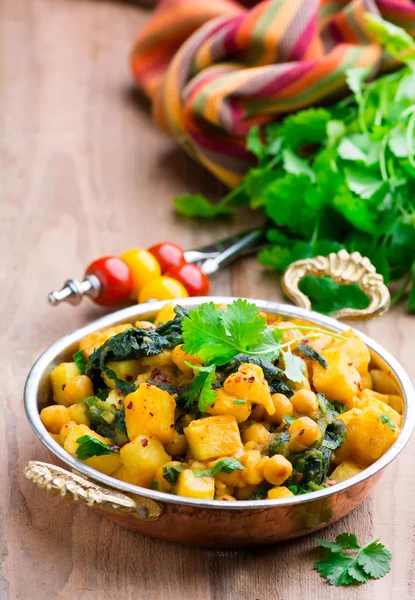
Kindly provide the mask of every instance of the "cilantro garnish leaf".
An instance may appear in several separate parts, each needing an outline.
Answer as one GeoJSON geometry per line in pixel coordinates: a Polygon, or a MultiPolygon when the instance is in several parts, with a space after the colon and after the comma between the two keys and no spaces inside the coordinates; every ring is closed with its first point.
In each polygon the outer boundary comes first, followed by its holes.
{"type": "Polygon", "coordinates": [[[212,476],[216,475],[220,473],[231,473],[236,470],[244,470],[245,467],[235,458],[228,458],[224,459],[220,459],[212,469],[198,470],[194,470],[193,473],[198,477],[212,476]]]}
{"type": "Polygon", "coordinates": [[[281,351],[282,359],[285,367],[284,371],[286,376],[290,381],[295,382],[300,382],[304,381],[304,363],[300,357],[293,355],[289,347],[287,351],[281,351]]]}
{"type": "Polygon", "coordinates": [[[335,542],[329,542],[317,537],[316,542],[326,549],[324,558],[316,563],[314,567],[322,577],[327,579],[331,585],[339,586],[366,582],[369,579],[377,579],[382,577],[390,571],[390,561],[392,557],[391,553],[380,543],[378,539],[372,541],[364,547],[360,547],[355,534],[344,533],[337,536],[335,542]],[[343,551],[349,551],[348,555],[343,554],[343,551]]]}
{"type": "Polygon", "coordinates": [[[387,414],[383,414],[379,416],[379,419],[382,423],[387,425],[391,430],[392,431],[396,431],[396,426],[387,414]]]}
{"type": "Polygon", "coordinates": [[[235,458],[225,458],[227,459],[222,459],[218,461],[212,470],[212,476],[222,472],[226,473],[230,473],[236,470],[244,470],[244,466],[235,458]]]}
{"type": "Polygon", "coordinates": [[[261,339],[261,335],[266,330],[266,319],[260,316],[258,312],[258,308],[254,305],[243,299],[238,299],[228,306],[221,316],[221,321],[227,332],[228,331],[235,343],[240,348],[248,348],[257,345],[261,339]]]}
{"type": "Polygon", "coordinates": [[[185,364],[198,373],[194,379],[190,388],[184,395],[185,401],[185,406],[188,407],[197,401],[200,412],[206,412],[207,408],[215,403],[216,397],[215,391],[212,389],[212,385],[216,377],[215,365],[203,366],[193,365],[189,362],[185,360],[185,364]]]}
{"type": "Polygon", "coordinates": [[[86,373],[86,362],[84,358],[82,350],[79,351],[73,355],[73,359],[79,370],[82,376],[86,373]]]}
{"type": "Polygon", "coordinates": [[[164,467],[162,472],[163,474],[163,478],[168,482],[172,484],[176,483],[179,475],[179,474],[186,469],[183,465],[170,465],[164,467]]]}
{"type": "Polygon", "coordinates": [[[202,366],[195,366],[189,363],[185,363],[198,373],[186,395],[186,406],[198,401],[201,412],[215,402],[215,392],[211,389],[216,377],[215,366],[225,365],[238,355],[245,355],[248,362],[254,358],[262,361],[262,366],[267,361],[274,360],[281,356],[285,367],[284,374],[290,381],[301,382],[304,378],[303,372],[305,365],[301,358],[292,354],[290,345],[305,339],[301,334],[302,328],[315,336],[324,333],[338,337],[336,333],[324,332],[318,328],[306,326],[294,327],[300,330],[299,337],[282,344],[283,329],[266,325],[266,319],[261,316],[257,306],[239,298],[228,305],[226,311],[215,306],[213,302],[205,303],[199,307],[191,310],[183,320],[183,349],[186,353],[199,356],[206,364],[202,366]]]}
{"type": "Polygon", "coordinates": [[[85,435],[80,437],[75,441],[79,445],[76,450],[76,456],[81,460],[85,460],[94,456],[100,456],[110,454],[118,453],[119,452],[112,447],[105,444],[99,440],[89,435],[85,435]]]}

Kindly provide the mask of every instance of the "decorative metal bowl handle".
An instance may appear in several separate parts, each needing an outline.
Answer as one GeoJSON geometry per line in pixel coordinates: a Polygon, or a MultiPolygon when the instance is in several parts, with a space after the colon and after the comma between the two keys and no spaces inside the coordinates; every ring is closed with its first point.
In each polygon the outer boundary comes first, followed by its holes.
{"type": "Polygon", "coordinates": [[[76,502],[83,502],[90,507],[122,515],[131,516],[139,520],[156,520],[163,514],[163,506],[153,500],[139,496],[130,496],[109,488],[93,483],[85,478],[54,465],[36,461],[29,461],[24,470],[26,477],[42,489],[54,495],[58,495],[76,502]]]}
{"type": "Polygon", "coordinates": [[[363,309],[345,308],[335,312],[332,316],[338,319],[347,319],[362,320],[369,319],[375,316],[379,316],[387,311],[390,305],[390,294],[381,274],[377,273],[375,267],[367,257],[363,257],[358,251],[350,254],[345,250],[341,250],[337,253],[332,253],[327,256],[319,256],[294,262],[286,270],[282,279],[282,285],[284,292],[294,303],[303,308],[311,309],[310,299],[299,290],[299,282],[308,275],[323,276],[331,276],[334,281],[341,285],[351,285],[356,283],[369,298],[370,302],[367,308],[363,309]]]}

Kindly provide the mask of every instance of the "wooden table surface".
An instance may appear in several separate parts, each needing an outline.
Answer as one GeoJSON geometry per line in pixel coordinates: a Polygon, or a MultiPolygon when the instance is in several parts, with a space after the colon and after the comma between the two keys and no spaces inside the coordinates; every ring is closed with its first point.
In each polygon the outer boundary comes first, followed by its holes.
{"type": "MultiPolygon", "coordinates": [[[[0,4],[1,127],[0,222],[1,331],[0,358],[3,386],[0,431],[1,480],[0,599],[103,599],[110,598],[225,600],[301,600],[398,598],[415,599],[415,482],[414,478],[415,440],[410,443],[399,460],[389,467],[372,495],[349,516],[322,533],[330,540],[341,531],[355,532],[363,543],[379,536],[393,553],[392,572],[382,580],[356,588],[334,590],[311,569],[318,556],[312,536],[265,549],[234,551],[194,549],[161,543],[125,530],[86,508],[45,495],[22,476],[23,467],[29,459],[48,460],[49,456],[26,422],[22,400],[23,383],[33,361],[55,339],[103,313],[87,301],[83,307],[49,307],[45,299],[49,290],[71,276],[79,276],[92,258],[165,239],[174,240],[189,248],[249,225],[247,221],[196,226],[174,216],[170,200],[177,194],[187,192],[220,193],[220,185],[151,124],[147,104],[133,88],[126,60],[134,35],[147,18],[147,12],[132,5],[100,0],[3,0],[0,4]]],[[[394,354],[414,377],[415,319],[394,308],[388,315],[361,327],[394,354]]],[[[215,277],[213,292],[271,299],[282,298],[275,276],[264,274],[253,258],[215,277]]]]}

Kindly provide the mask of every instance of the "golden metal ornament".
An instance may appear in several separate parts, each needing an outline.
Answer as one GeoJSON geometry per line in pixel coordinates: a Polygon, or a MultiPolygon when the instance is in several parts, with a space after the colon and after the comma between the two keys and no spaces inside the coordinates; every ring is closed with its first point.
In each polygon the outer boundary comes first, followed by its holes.
{"type": "Polygon", "coordinates": [[[370,299],[368,307],[364,309],[344,308],[331,315],[335,318],[340,319],[365,320],[384,314],[390,308],[390,294],[381,274],[377,273],[376,269],[369,259],[356,252],[350,254],[343,249],[336,253],[332,253],[327,256],[319,256],[297,261],[291,264],[284,273],[282,280],[282,287],[287,297],[300,307],[311,310],[311,301],[299,288],[299,284],[307,275],[313,275],[318,277],[331,276],[334,281],[341,285],[351,285],[356,283],[360,288],[370,299]]]}
{"type": "Polygon", "coordinates": [[[123,494],[112,489],[93,483],[81,476],[71,473],[60,467],[39,461],[29,461],[24,470],[25,476],[39,487],[49,493],[60,496],[73,501],[85,503],[92,508],[99,509],[122,515],[128,515],[140,520],[157,520],[163,512],[163,507],[151,499],[123,494]]]}

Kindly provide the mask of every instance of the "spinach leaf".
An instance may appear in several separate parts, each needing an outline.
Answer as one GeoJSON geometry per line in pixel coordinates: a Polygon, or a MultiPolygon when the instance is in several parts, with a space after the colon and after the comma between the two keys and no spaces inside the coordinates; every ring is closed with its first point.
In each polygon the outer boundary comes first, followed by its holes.
{"type": "Polygon", "coordinates": [[[290,398],[294,392],[283,380],[283,371],[270,362],[262,359],[258,357],[245,354],[238,354],[225,365],[224,367],[217,369],[218,379],[218,385],[222,385],[227,376],[237,371],[240,365],[244,363],[254,364],[261,367],[272,394],[277,393],[281,393],[290,398]]]}
{"type": "Polygon", "coordinates": [[[90,420],[90,428],[103,436],[111,439],[115,445],[121,446],[129,441],[126,430],[125,421],[125,411],[124,407],[118,410],[114,411],[109,408],[107,404],[96,397],[90,397],[83,401],[86,411],[86,415],[90,420]]]}
{"type": "Polygon", "coordinates": [[[305,343],[297,345],[296,350],[308,358],[314,361],[318,361],[321,366],[325,369],[327,369],[327,362],[321,354],[314,349],[305,343]]]}
{"type": "Polygon", "coordinates": [[[175,307],[176,318],[166,323],[162,323],[154,329],[130,328],[110,338],[90,355],[86,368],[86,373],[97,386],[102,383],[102,372],[115,382],[116,387],[125,395],[137,389],[133,383],[129,383],[119,379],[114,371],[108,367],[108,363],[140,358],[142,357],[158,355],[165,349],[173,348],[182,342],[182,322],[186,312],[182,307],[175,307]]]}

